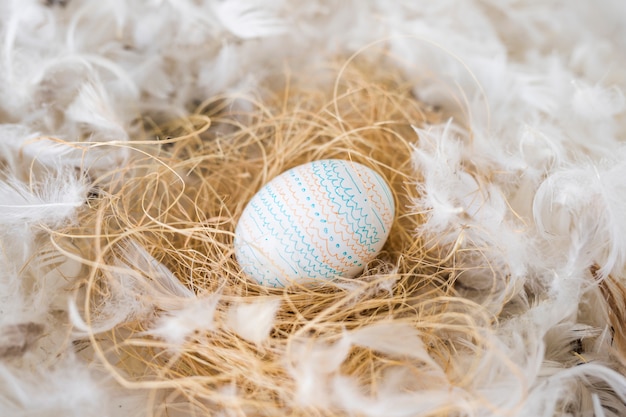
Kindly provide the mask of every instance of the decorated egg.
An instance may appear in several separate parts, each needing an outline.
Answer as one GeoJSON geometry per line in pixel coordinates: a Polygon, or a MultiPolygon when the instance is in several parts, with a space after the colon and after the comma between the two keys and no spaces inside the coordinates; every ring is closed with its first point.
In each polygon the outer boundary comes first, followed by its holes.
{"type": "Polygon", "coordinates": [[[234,246],[236,259],[244,273],[261,284],[274,287],[282,287],[293,281],[307,282],[311,280],[353,277],[362,271],[366,264],[377,256],[389,235],[394,216],[394,201],[390,188],[380,175],[366,166],[350,161],[331,159],[311,162],[288,170],[267,183],[251,200],[244,210],[235,230],[234,246]]]}

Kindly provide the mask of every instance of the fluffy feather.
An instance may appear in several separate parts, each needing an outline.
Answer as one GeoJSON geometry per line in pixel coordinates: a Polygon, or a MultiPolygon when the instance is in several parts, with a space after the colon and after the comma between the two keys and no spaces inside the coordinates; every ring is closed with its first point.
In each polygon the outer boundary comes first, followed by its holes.
{"type": "Polygon", "coordinates": [[[203,301],[199,299],[174,276],[163,264],[159,262],[134,240],[122,242],[121,251],[123,256],[116,258],[114,264],[117,268],[105,272],[106,283],[111,296],[92,313],[91,322],[85,322],[76,301],[69,299],[68,310],[71,322],[75,328],[75,336],[105,332],[129,320],[152,320],[155,307],[173,313],[163,315],[159,321],[147,334],[152,334],[177,344],[181,343],[188,334],[196,329],[194,326],[204,320],[193,313],[207,313],[207,326],[212,327],[212,314],[216,301],[203,301]],[[189,326],[185,325],[185,319],[192,320],[189,326]]]}
{"type": "Polygon", "coordinates": [[[561,243],[561,247],[568,244],[580,245],[579,260],[586,263],[586,268],[597,262],[601,265],[600,273],[604,276],[612,272],[620,273],[626,260],[626,225],[623,214],[626,209],[626,190],[623,180],[626,174],[626,165],[622,162],[624,149],[617,151],[618,157],[599,166],[588,163],[581,167],[572,167],[555,173],[546,179],[537,191],[533,206],[534,216],[540,232],[548,240],[561,243]]]}
{"type": "Polygon", "coordinates": [[[93,416],[107,416],[112,411],[107,402],[108,398],[106,390],[97,382],[95,377],[85,366],[75,359],[66,359],[53,368],[37,366],[28,373],[23,373],[20,368],[11,366],[5,363],[0,363],[0,409],[4,415],[19,417],[55,417],[60,415],[76,417],[93,416]]]}
{"type": "Polygon", "coordinates": [[[402,383],[396,385],[389,380],[392,378],[383,378],[379,395],[372,397],[365,395],[355,382],[349,378],[337,377],[333,380],[332,389],[340,407],[351,413],[372,417],[379,417],[428,416],[437,410],[446,409],[451,413],[462,411],[470,407],[464,403],[464,395],[458,390],[435,389],[431,390],[426,389],[415,392],[407,392],[402,383]]]}
{"type": "Polygon", "coordinates": [[[336,341],[331,342],[320,340],[304,340],[295,342],[286,356],[286,369],[295,381],[297,385],[295,399],[298,403],[304,406],[313,406],[325,408],[332,406],[331,386],[329,382],[349,353],[351,344],[348,338],[343,337],[336,341]]]}
{"type": "Polygon", "coordinates": [[[215,11],[217,16],[226,29],[235,35],[243,39],[264,37],[284,33],[286,30],[285,22],[265,7],[260,4],[256,5],[247,0],[224,0],[219,2],[215,3],[215,11]]]}
{"type": "Polygon", "coordinates": [[[233,305],[228,311],[227,322],[228,326],[236,332],[241,337],[255,344],[260,344],[267,339],[273,327],[275,316],[279,308],[281,303],[280,299],[271,298],[267,299],[262,299],[249,303],[241,303],[233,305]]]}
{"type": "Polygon", "coordinates": [[[214,314],[219,300],[219,296],[214,295],[210,296],[187,299],[185,305],[177,309],[171,309],[159,317],[152,328],[145,333],[166,341],[174,348],[179,347],[195,332],[206,332],[215,329],[214,314]]]}
{"type": "Polygon", "coordinates": [[[72,172],[64,172],[57,174],[51,173],[51,175],[35,183],[27,185],[15,178],[10,177],[0,182],[0,217],[2,217],[2,226],[14,226],[26,223],[33,224],[41,223],[51,227],[57,227],[72,218],[78,208],[82,206],[86,200],[87,185],[84,179],[72,172]]]}
{"type": "MultiPolygon", "coordinates": [[[[522,221],[511,208],[507,198],[507,191],[496,182],[486,180],[476,167],[480,161],[471,157],[476,151],[463,131],[449,121],[448,124],[415,130],[420,138],[413,152],[416,170],[424,179],[416,184],[421,196],[414,202],[416,211],[425,213],[425,221],[417,230],[442,251],[462,250],[455,254],[455,266],[461,271],[456,279],[467,288],[489,290],[494,298],[482,301],[496,306],[519,290],[520,286],[516,281],[524,279],[528,269],[528,257],[533,250],[522,221]],[[509,278],[512,285],[504,286],[505,275],[509,278]]],[[[486,162],[480,169],[485,171],[492,167],[486,162]]]]}

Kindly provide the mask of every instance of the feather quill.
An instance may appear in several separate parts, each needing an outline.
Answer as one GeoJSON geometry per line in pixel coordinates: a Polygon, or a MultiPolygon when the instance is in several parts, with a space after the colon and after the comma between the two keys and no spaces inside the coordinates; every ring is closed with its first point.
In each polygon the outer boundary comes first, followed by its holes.
{"type": "Polygon", "coordinates": [[[71,219],[77,209],[85,203],[86,199],[87,185],[84,179],[72,172],[64,172],[57,174],[52,174],[39,182],[28,186],[15,178],[10,177],[4,180],[0,180],[0,211],[1,225],[17,225],[25,223],[40,223],[52,227],[58,226],[71,219]]]}

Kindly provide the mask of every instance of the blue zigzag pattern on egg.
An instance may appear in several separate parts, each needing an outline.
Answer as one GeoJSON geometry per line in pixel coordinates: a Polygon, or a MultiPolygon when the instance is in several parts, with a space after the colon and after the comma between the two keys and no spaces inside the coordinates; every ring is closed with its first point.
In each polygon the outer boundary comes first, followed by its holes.
{"type": "MultiPolygon", "coordinates": [[[[354,220],[356,220],[352,211],[341,211],[342,202],[351,201],[349,198],[346,200],[341,197],[342,193],[336,192],[340,189],[347,191],[349,187],[342,187],[340,174],[330,167],[324,164],[332,161],[319,161],[319,163],[312,163],[311,168],[315,176],[314,182],[316,186],[315,190],[320,193],[316,197],[317,202],[326,200],[327,204],[320,204],[326,206],[330,209],[328,215],[337,217],[338,222],[333,222],[334,230],[341,238],[340,241],[352,251],[343,253],[344,260],[351,268],[354,264],[358,264],[365,252],[359,246],[354,237],[354,220]],[[357,255],[357,260],[351,261],[357,255]]],[[[337,247],[342,246],[338,242],[337,247]]]]}
{"type": "Polygon", "coordinates": [[[369,261],[370,254],[377,251],[374,245],[380,241],[376,236],[377,232],[367,220],[368,214],[364,212],[362,208],[356,206],[354,199],[354,194],[350,195],[348,191],[353,189],[358,185],[352,178],[352,184],[348,183],[346,178],[342,178],[335,161],[320,161],[320,167],[323,171],[313,168],[317,173],[320,183],[323,184],[326,190],[326,196],[337,209],[337,214],[340,215],[339,220],[339,224],[344,227],[340,232],[342,236],[344,243],[352,250],[352,254],[347,255],[351,260],[355,255],[363,262],[369,261]],[[372,229],[374,236],[368,236],[368,227],[372,229]],[[337,190],[345,190],[347,193],[338,193],[337,190]]]}
{"type": "MultiPolygon", "coordinates": [[[[352,222],[348,221],[353,233],[359,236],[358,242],[362,245],[367,245],[370,252],[372,252],[372,246],[380,241],[377,237],[377,232],[375,228],[367,227],[372,225],[368,221],[369,214],[365,213],[362,207],[357,207],[353,198],[355,194],[350,195],[347,191],[355,189],[362,193],[356,182],[346,170],[346,173],[352,181],[352,184],[347,184],[348,178],[341,178],[339,171],[338,164],[327,164],[329,165],[322,164],[326,170],[330,181],[335,186],[333,190],[327,187],[328,195],[332,202],[339,207],[339,214],[345,214],[346,218],[352,218],[352,222]],[[335,197],[340,197],[338,198],[346,204],[343,205],[335,201],[335,197]],[[340,188],[346,190],[346,194],[336,193],[340,188]],[[342,212],[341,207],[344,206],[350,209],[342,212]],[[375,236],[369,236],[368,230],[372,231],[375,236]],[[349,187],[345,185],[353,185],[353,187],[349,187]],[[356,215],[357,211],[359,215],[356,215]]],[[[325,179],[320,175],[321,182],[325,179]]]]}

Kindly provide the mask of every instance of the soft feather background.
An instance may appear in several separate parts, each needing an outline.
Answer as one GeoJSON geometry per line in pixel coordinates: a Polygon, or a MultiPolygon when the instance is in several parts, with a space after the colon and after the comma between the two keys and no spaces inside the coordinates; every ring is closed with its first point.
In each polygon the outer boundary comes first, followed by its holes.
{"type": "MultiPolygon", "coordinates": [[[[84,330],[70,300],[82,268],[72,260],[46,250],[47,232],[74,221],[75,210],[86,201],[90,179],[122,167],[129,156],[123,147],[89,148],[90,143],[111,141],[111,145],[141,136],[140,115],[156,119],[187,114],[192,104],[224,92],[255,91],[265,79],[289,67],[294,74],[329,57],[348,56],[373,42],[383,43],[399,58],[419,100],[456,116],[444,124],[418,128],[413,157],[421,195],[414,206],[425,213],[426,221],[416,233],[468,249],[457,262],[468,270],[456,278],[468,296],[502,317],[492,336],[494,363],[510,361],[518,365],[521,375],[507,374],[485,356],[472,394],[429,391],[408,397],[390,376],[381,396],[365,397],[351,381],[336,377],[329,386],[301,392],[304,402],[338,404],[354,413],[369,415],[427,415],[430,406],[448,401],[465,415],[545,416],[558,415],[623,415],[626,411],[625,352],[616,351],[615,323],[623,322],[624,300],[617,298],[611,313],[596,282],[601,279],[623,286],[626,257],[626,101],[626,3],[618,0],[586,1],[445,0],[439,1],[327,1],[179,0],[95,1],[87,0],[4,0],[0,5],[0,291],[0,416],[140,416],[154,399],[142,391],[122,387],[102,371],[76,358],[72,341],[84,330]],[[571,363],[572,343],[592,343],[577,363],[571,363]],[[500,409],[476,408],[477,397],[498,405],[500,409]],[[73,149],[58,145],[54,138],[80,142],[73,149]],[[493,274],[482,274],[476,265],[488,265],[493,274]]],[[[394,337],[403,332],[375,328],[349,335],[335,345],[296,348],[293,378],[305,380],[321,370],[309,364],[325,363],[332,368],[351,343],[366,345],[384,336],[389,343],[377,349],[398,352],[394,337]]],[[[258,317],[260,329],[266,328],[277,306],[271,300],[263,305],[243,305],[233,310],[229,322],[246,339],[262,337],[247,325],[245,317],[258,317]]],[[[196,325],[181,330],[176,321],[211,314],[211,300],[204,300],[164,318],[160,329],[176,340],[196,325]]],[[[133,262],[149,262],[138,250],[133,262]]]]}

